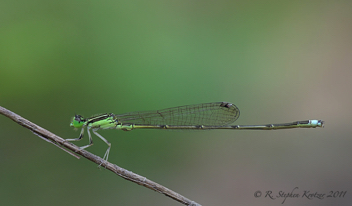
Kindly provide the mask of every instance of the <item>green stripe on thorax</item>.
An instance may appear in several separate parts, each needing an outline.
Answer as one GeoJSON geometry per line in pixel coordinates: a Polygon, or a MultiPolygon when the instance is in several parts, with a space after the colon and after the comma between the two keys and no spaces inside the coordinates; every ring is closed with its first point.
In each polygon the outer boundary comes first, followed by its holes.
{"type": "Polygon", "coordinates": [[[92,117],[88,118],[87,121],[87,126],[93,128],[108,129],[112,129],[116,127],[117,123],[115,120],[114,116],[111,112],[110,114],[105,114],[99,115],[92,117]]]}

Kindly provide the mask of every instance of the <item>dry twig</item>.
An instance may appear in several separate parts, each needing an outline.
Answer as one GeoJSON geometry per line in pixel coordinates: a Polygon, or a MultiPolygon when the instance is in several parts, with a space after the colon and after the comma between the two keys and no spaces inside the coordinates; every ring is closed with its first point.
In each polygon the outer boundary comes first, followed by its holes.
{"type": "Polygon", "coordinates": [[[105,161],[101,158],[85,150],[82,150],[77,146],[56,135],[45,129],[29,121],[7,109],[0,106],[0,114],[1,114],[11,119],[15,122],[28,129],[41,138],[59,147],[74,156],[80,158],[76,154],[80,155],[93,162],[104,167],[125,179],[133,182],[163,194],[185,205],[195,206],[199,206],[201,205],[163,186],[144,177],[122,168],[116,165],[109,162],[105,161]]]}

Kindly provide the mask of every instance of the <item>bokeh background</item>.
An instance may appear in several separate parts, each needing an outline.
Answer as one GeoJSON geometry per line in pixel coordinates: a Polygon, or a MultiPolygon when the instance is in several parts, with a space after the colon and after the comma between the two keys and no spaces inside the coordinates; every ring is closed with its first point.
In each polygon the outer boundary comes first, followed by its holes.
{"type": "MultiPolygon", "coordinates": [[[[281,191],[288,193],[298,186],[294,193],[301,195],[306,191],[326,194],[347,191],[344,197],[317,199],[287,198],[283,205],[349,205],[352,200],[352,134],[351,130],[352,78],[352,1],[346,1],[154,1],[20,1],[0,1],[0,105],[9,109],[64,138],[78,138],[79,132],[69,127],[70,118],[76,113],[88,116],[105,112],[122,113],[143,110],[152,110],[183,105],[219,101],[233,102],[241,109],[241,116],[235,124],[255,124],[287,122],[310,119],[323,119],[326,123],[325,128],[275,131],[166,131],[136,130],[129,132],[111,130],[99,132],[112,143],[111,162],[161,184],[203,205],[282,205],[284,198],[271,199],[264,196],[270,190],[275,196],[281,191]],[[255,191],[262,191],[263,197],[254,198],[255,191]]],[[[176,205],[181,204],[165,196],[125,180],[85,159],[78,160],[40,139],[29,131],[0,115],[0,205],[7,205],[176,205]]],[[[87,150],[103,157],[107,145],[94,136],[94,146],[87,150]]],[[[89,141],[86,137],[76,145],[85,145],[89,141]]]]}

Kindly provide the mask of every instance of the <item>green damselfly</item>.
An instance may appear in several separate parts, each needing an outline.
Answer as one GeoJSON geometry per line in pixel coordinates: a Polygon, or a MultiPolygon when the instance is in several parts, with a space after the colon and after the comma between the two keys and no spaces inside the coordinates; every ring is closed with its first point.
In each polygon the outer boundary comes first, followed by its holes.
{"type": "Polygon", "coordinates": [[[85,149],[93,144],[90,130],[107,144],[108,148],[103,158],[104,160],[108,160],[111,144],[103,137],[97,133],[97,130],[104,129],[119,129],[125,131],[129,131],[135,129],[184,129],[197,130],[220,129],[228,129],[267,130],[285,129],[296,128],[310,128],[323,127],[325,123],[321,120],[306,120],[287,123],[256,125],[229,125],[238,119],[240,114],[239,110],[234,104],[225,102],[216,102],[212,103],[208,103],[175,107],[159,110],[139,112],[135,112],[117,115],[110,113],[85,118],[80,115],[75,115],[72,120],[70,126],[77,128],[82,128],[79,137],[75,139],[65,139],[68,141],[77,141],[82,140],[85,128],[87,129],[89,140],[89,144],[81,147],[81,149],[85,149]]]}

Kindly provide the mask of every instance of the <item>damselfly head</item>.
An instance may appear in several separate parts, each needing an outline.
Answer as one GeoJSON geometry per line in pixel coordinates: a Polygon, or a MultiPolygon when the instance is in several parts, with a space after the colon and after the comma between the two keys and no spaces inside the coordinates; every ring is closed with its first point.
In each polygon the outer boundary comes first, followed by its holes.
{"type": "Polygon", "coordinates": [[[86,121],[81,115],[75,115],[72,119],[71,123],[70,124],[71,127],[78,128],[82,127],[83,125],[86,121]]]}

